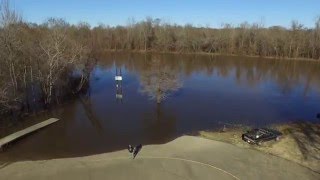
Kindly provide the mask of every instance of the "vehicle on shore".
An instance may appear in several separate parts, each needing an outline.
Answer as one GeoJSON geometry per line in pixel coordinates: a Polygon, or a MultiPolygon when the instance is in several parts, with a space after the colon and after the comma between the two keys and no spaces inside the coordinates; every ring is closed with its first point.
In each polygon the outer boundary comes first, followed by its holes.
{"type": "Polygon", "coordinates": [[[260,145],[264,142],[273,140],[278,141],[279,141],[282,135],[282,133],[278,131],[272,129],[264,128],[260,128],[258,129],[254,129],[246,133],[242,134],[242,139],[250,144],[255,144],[260,145]]]}

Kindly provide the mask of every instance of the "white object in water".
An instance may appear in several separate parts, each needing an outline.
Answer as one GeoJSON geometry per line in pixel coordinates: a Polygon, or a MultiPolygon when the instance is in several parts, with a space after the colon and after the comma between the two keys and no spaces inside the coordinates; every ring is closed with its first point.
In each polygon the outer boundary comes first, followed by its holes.
{"type": "Polygon", "coordinates": [[[122,99],[123,97],[123,95],[121,94],[116,94],[116,99],[122,99]]]}
{"type": "Polygon", "coordinates": [[[115,76],[115,80],[118,81],[122,81],[122,76],[115,76]]]}

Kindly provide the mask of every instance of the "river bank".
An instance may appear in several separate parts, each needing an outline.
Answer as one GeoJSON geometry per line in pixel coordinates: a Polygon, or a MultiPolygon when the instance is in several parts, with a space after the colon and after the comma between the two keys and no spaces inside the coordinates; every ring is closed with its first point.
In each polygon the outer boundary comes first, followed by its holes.
{"type": "Polygon", "coordinates": [[[280,141],[276,142],[273,141],[265,143],[260,146],[254,145],[250,145],[242,140],[241,135],[249,129],[246,127],[239,127],[225,128],[223,132],[213,131],[200,131],[199,136],[210,139],[229,143],[237,146],[243,148],[253,149],[269,154],[273,155],[295,162],[311,169],[316,172],[320,172],[320,124],[312,123],[288,123],[290,124],[274,125],[270,127],[278,130],[284,134],[280,141]]]}
{"type": "Polygon", "coordinates": [[[97,53],[96,56],[99,56],[104,53],[130,53],[149,54],[162,54],[181,55],[188,55],[207,56],[213,56],[240,57],[255,58],[259,58],[269,60],[286,60],[297,61],[316,62],[320,62],[320,59],[305,58],[301,57],[297,58],[286,57],[278,56],[261,56],[257,55],[237,54],[223,53],[203,52],[190,52],[168,51],[148,50],[128,50],[116,49],[118,50],[112,49],[104,49],[97,53]]]}

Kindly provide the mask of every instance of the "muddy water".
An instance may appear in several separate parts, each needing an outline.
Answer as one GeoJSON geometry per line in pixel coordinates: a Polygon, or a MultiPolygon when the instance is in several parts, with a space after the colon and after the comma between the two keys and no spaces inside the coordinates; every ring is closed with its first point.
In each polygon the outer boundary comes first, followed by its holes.
{"type": "Polygon", "coordinates": [[[144,144],[165,143],[180,135],[195,132],[199,130],[220,129],[225,125],[230,126],[236,126],[243,125],[255,127],[267,126],[271,124],[302,120],[311,121],[316,121],[316,115],[320,110],[320,63],[307,61],[275,60],[257,58],[195,55],[140,54],[113,53],[115,54],[102,54],[98,56],[99,61],[91,75],[89,91],[79,99],[69,101],[48,113],[42,113],[19,122],[13,122],[11,127],[1,129],[3,135],[15,129],[19,129],[50,117],[59,117],[61,121],[10,145],[5,152],[0,153],[0,161],[7,161],[56,158],[80,156],[108,152],[126,148],[128,144],[144,144]],[[122,81],[115,81],[115,75],[122,76],[122,81]]]}

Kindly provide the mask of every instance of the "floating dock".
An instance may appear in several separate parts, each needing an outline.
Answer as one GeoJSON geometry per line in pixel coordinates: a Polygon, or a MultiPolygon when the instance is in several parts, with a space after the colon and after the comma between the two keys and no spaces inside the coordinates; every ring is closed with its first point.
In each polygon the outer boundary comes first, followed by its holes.
{"type": "Polygon", "coordinates": [[[22,130],[9,135],[5,137],[0,139],[0,149],[3,146],[24,136],[40,129],[58,121],[60,120],[55,118],[51,118],[47,120],[29,127],[22,130]]]}

